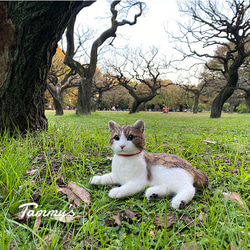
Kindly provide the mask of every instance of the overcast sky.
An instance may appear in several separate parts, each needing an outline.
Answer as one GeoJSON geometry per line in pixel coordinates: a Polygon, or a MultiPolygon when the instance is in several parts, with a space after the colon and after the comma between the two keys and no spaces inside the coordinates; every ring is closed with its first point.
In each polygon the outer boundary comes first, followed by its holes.
{"type": "MultiPolygon", "coordinates": [[[[160,49],[160,53],[168,58],[175,57],[177,52],[172,49],[173,44],[168,43],[168,36],[166,32],[166,29],[171,32],[178,32],[178,22],[182,18],[178,9],[177,0],[143,0],[146,4],[147,8],[144,14],[138,19],[138,23],[133,26],[120,26],[117,33],[118,35],[113,44],[117,49],[121,49],[126,45],[136,48],[141,47],[148,50],[150,46],[155,46],[160,49]]],[[[93,41],[99,35],[108,27],[110,26],[110,0],[97,0],[97,2],[88,7],[83,9],[77,16],[76,27],[83,25],[84,30],[88,27],[95,31],[93,41]]],[[[176,80],[178,74],[170,74],[166,78],[170,79],[174,81],[176,80]]]]}

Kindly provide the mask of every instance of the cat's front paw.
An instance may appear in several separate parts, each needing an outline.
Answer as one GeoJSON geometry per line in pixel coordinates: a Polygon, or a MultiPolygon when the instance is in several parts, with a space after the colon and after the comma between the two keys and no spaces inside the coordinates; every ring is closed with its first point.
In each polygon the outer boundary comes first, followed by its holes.
{"type": "Polygon", "coordinates": [[[101,176],[94,176],[91,181],[90,184],[94,185],[98,185],[99,184],[100,186],[101,180],[101,176]]]}
{"type": "Polygon", "coordinates": [[[159,198],[159,196],[154,188],[148,188],[146,192],[146,198],[149,200],[155,200],[159,198]]]}
{"type": "Polygon", "coordinates": [[[171,203],[172,207],[175,209],[183,209],[185,207],[186,203],[182,200],[176,199],[174,197],[171,203]]]}
{"type": "Polygon", "coordinates": [[[109,197],[114,199],[115,198],[121,198],[121,194],[120,189],[119,187],[114,187],[116,188],[112,188],[109,193],[109,197]]]}

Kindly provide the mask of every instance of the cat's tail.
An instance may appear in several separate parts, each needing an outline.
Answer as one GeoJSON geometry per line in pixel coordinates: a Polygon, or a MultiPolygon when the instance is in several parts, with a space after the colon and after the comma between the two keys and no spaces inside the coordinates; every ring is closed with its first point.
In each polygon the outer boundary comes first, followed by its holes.
{"type": "Polygon", "coordinates": [[[203,189],[208,187],[209,183],[209,180],[206,174],[198,170],[195,170],[195,175],[193,175],[194,181],[194,185],[193,183],[194,187],[195,187],[199,189],[203,189]]]}

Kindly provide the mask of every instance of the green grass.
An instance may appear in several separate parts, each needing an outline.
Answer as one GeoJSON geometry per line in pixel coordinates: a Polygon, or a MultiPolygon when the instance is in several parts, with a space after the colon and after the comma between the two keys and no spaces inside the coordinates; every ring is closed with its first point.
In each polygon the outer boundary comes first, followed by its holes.
{"type": "Polygon", "coordinates": [[[150,112],[145,112],[129,115],[124,112],[97,112],[87,117],[79,117],[72,111],[67,111],[63,117],[54,116],[54,111],[48,111],[49,127],[48,131],[34,135],[29,134],[25,137],[10,138],[7,134],[0,138],[0,216],[1,223],[0,242],[0,249],[35,249],[181,249],[187,243],[193,242],[200,249],[250,249],[250,226],[249,211],[241,206],[235,201],[228,200],[223,197],[222,192],[237,192],[246,205],[250,207],[250,114],[225,114],[219,119],[209,119],[209,113],[203,113],[196,115],[189,113],[170,113],[166,114],[150,112]],[[204,192],[198,191],[192,201],[182,210],[173,210],[170,205],[171,198],[147,202],[142,193],[123,200],[111,200],[108,196],[109,186],[95,187],[89,185],[89,181],[94,174],[101,174],[111,171],[111,163],[107,156],[111,156],[112,152],[108,146],[109,140],[108,121],[113,120],[120,124],[132,124],[138,119],[144,119],[146,126],[146,137],[147,141],[146,150],[152,152],[167,152],[179,155],[191,162],[194,166],[207,174],[210,181],[210,187],[204,192]],[[19,205],[30,202],[36,202],[42,210],[68,210],[69,202],[65,195],[56,192],[57,186],[62,184],[62,176],[65,183],[72,181],[89,191],[91,198],[90,209],[86,208],[84,204],[74,208],[74,214],[83,216],[82,220],[69,223],[62,223],[50,217],[42,217],[42,222],[37,231],[33,230],[36,217],[31,217],[24,221],[14,217],[20,210],[19,205]],[[171,212],[175,218],[174,224],[167,228],[167,220],[158,226],[154,219],[170,216],[171,212]],[[31,176],[25,172],[30,169],[38,170],[31,176]],[[49,241],[45,236],[54,233],[49,241]],[[205,139],[216,143],[204,143],[205,139]],[[132,212],[133,216],[129,215],[127,211],[132,212]]]}

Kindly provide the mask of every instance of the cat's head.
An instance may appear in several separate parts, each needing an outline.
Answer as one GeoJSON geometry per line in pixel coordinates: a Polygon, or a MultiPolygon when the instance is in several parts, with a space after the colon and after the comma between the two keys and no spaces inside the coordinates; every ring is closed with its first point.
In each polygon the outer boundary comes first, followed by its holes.
{"type": "Polygon", "coordinates": [[[117,154],[124,154],[122,155],[131,154],[135,154],[145,149],[145,144],[144,127],[144,123],[142,120],[138,120],[132,126],[124,125],[126,126],[121,126],[117,124],[113,121],[109,121],[109,129],[111,133],[110,139],[110,143],[109,144],[112,150],[117,154]]]}

